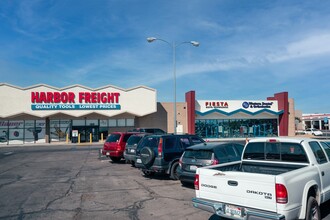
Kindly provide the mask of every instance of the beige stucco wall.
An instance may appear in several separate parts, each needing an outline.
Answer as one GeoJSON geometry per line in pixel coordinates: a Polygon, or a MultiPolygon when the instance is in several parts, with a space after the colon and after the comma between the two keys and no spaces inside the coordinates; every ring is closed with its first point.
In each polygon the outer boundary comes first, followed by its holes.
{"type": "Polygon", "coordinates": [[[288,130],[288,136],[295,136],[295,114],[294,99],[290,98],[288,99],[289,105],[289,120],[288,127],[289,125],[288,130]]]}
{"type": "MultiPolygon", "coordinates": [[[[160,128],[169,133],[174,133],[174,107],[173,103],[164,102],[162,103],[157,103],[157,112],[154,113],[149,115],[137,118],[136,125],[136,127],[155,127],[160,128]]],[[[187,123],[187,107],[186,103],[177,103],[177,109],[176,107],[177,115],[177,121],[178,125],[182,125],[183,129],[183,133],[187,133],[188,132],[187,123]]]]}
{"type": "Polygon", "coordinates": [[[302,111],[298,110],[295,110],[295,117],[299,118],[300,119],[300,123],[298,119],[297,122],[295,119],[296,129],[296,130],[300,131],[305,129],[304,128],[302,121],[302,111]]]}
{"type": "Polygon", "coordinates": [[[154,113],[144,116],[140,117],[136,117],[135,122],[135,127],[140,128],[159,128],[165,131],[169,131],[168,130],[167,126],[168,114],[162,103],[157,103],[157,111],[154,113]]]}

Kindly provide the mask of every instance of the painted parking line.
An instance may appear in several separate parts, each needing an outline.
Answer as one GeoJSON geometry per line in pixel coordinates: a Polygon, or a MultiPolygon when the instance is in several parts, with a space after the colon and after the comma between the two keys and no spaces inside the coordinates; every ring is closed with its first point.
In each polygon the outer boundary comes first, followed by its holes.
{"type": "Polygon", "coordinates": [[[7,156],[13,154],[13,152],[7,152],[3,153],[3,155],[7,156]]]}

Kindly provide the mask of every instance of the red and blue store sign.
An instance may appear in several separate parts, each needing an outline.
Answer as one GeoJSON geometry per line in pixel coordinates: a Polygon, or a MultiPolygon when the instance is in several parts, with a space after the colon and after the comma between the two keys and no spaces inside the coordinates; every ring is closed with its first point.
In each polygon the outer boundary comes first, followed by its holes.
{"type": "Polygon", "coordinates": [[[31,109],[34,110],[120,110],[121,106],[119,102],[120,93],[116,92],[111,93],[107,92],[79,92],[76,101],[76,94],[72,92],[31,92],[31,109]]]}

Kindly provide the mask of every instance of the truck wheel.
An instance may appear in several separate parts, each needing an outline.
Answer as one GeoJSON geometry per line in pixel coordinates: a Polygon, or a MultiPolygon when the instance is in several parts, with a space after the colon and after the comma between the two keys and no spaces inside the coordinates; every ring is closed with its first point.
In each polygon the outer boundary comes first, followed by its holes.
{"type": "Polygon", "coordinates": [[[179,178],[178,172],[179,166],[179,162],[174,162],[171,168],[170,174],[170,178],[174,180],[178,180],[179,178]]]}
{"type": "Polygon", "coordinates": [[[320,209],[317,202],[315,198],[311,196],[311,198],[310,196],[307,203],[306,216],[305,220],[321,220],[321,216],[320,209]]]}

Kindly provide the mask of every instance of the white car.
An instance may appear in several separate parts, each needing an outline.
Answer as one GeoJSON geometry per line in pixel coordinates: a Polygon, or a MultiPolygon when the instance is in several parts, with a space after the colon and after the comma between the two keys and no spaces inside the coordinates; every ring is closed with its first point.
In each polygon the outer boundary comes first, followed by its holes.
{"type": "Polygon", "coordinates": [[[322,136],[323,135],[322,131],[318,130],[314,128],[309,128],[305,130],[305,134],[308,134],[316,136],[322,136]]]}

